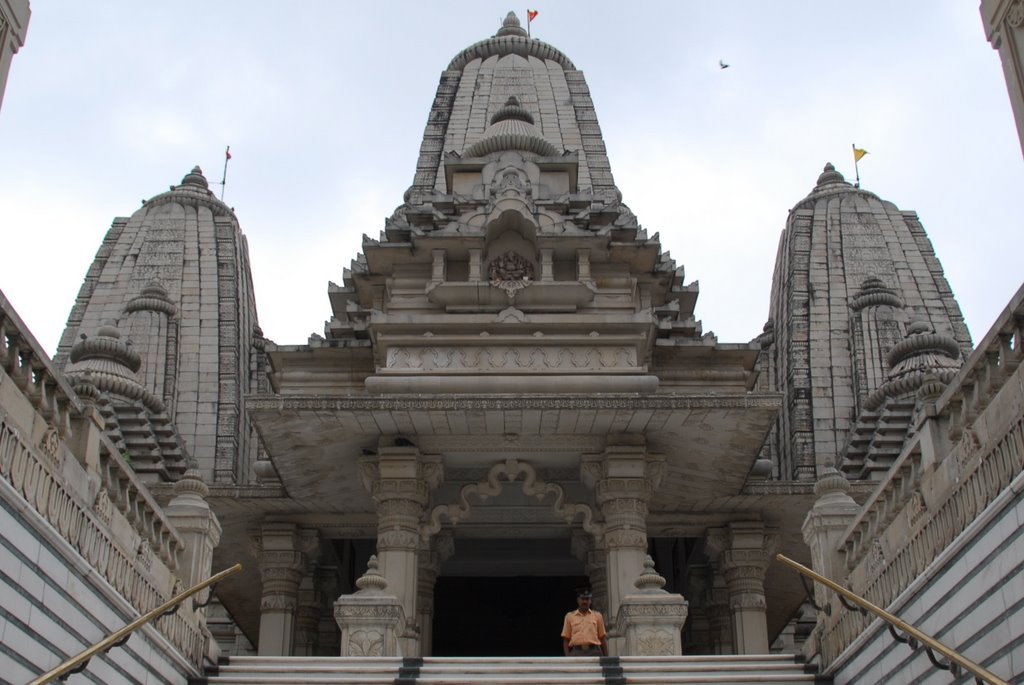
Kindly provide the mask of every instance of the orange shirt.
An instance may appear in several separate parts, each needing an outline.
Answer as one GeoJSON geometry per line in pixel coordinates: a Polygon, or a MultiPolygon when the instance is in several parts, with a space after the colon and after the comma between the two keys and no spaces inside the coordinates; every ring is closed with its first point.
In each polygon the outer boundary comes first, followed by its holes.
{"type": "Polygon", "coordinates": [[[577,609],[566,614],[563,625],[561,637],[569,640],[569,646],[600,646],[602,638],[607,634],[602,614],[594,609],[584,614],[577,609]]]}

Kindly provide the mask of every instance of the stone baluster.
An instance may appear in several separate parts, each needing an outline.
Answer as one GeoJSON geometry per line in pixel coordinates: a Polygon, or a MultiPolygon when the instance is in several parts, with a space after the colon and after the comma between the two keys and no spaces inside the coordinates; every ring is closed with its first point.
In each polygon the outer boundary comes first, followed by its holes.
{"type": "Polygon", "coordinates": [[[778,536],[759,522],[734,522],[723,528],[708,529],[706,546],[710,553],[716,557],[725,577],[729,595],[729,607],[732,615],[735,651],[739,654],[768,654],[769,646],[767,630],[764,578],[774,550],[778,543],[778,536]]]}
{"type": "Polygon", "coordinates": [[[416,604],[418,589],[417,577],[420,537],[419,526],[429,499],[429,492],[437,483],[440,477],[440,464],[436,462],[425,462],[415,447],[380,445],[376,460],[363,462],[360,466],[364,484],[372,495],[378,516],[377,557],[381,572],[391,593],[399,600],[403,608],[406,623],[404,633],[400,636],[402,653],[409,657],[420,655],[416,619],[418,614],[416,604]]]}
{"type": "Polygon", "coordinates": [[[305,557],[300,548],[301,543],[298,529],[295,524],[279,522],[264,523],[259,534],[252,539],[253,550],[258,559],[262,583],[260,627],[259,633],[258,652],[261,656],[288,656],[292,655],[299,585],[306,565],[305,557]]]}

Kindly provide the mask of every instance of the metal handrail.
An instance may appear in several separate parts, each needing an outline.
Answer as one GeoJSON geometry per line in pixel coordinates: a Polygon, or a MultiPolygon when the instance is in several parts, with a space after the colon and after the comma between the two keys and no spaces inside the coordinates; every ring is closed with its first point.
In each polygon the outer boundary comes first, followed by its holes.
{"type": "Polygon", "coordinates": [[[179,607],[181,602],[197,593],[242,570],[242,564],[235,564],[174,597],[163,604],[138,618],[114,633],[51,670],[31,681],[27,685],[43,685],[57,678],[65,679],[69,675],[83,669],[91,658],[101,652],[105,652],[124,643],[136,629],[164,615],[174,613],[179,607]]]}
{"type": "MultiPolygon", "coordinates": [[[[781,554],[777,554],[776,559],[802,574],[824,585],[838,594],[843,604],[850,608],[848,601],[861,609],[871,613],[887,622],[891,631],[895,636],[894,628],[904,632],[912,640],[925,647],[933,664],[942,667],[935,659],[932,652],[937,652],[946,658],[951,663],[972,674],[979,683],[984,682],[993,685],[1010,685],[1006,681],[993,674],[983,667],[968,659],[952,649],[856,594],[797,562],[792,560],[781,554]]],[[[901,640],[898,636],[898,641],[907,641],[907,637],[901,640]]]]}

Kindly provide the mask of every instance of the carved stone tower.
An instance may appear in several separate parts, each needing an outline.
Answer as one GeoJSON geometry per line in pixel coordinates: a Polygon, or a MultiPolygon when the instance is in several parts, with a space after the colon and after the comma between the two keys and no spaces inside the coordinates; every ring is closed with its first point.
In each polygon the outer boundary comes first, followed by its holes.
{"type": "MultiPolygon", "coordinates": [[[[948,339],[955,357],[968,354],[972,344],[963,317],[917,213],[902,210],[872,193],[851,185],[828,163],[810,194],[792,209],[780,241],[771,295],[770,318],[762,339],[766,353],[762,358],[762,388],[782,390],[786,405],[768,449],[782,479],[815,480],[825,464],[840,464],[858,416],[878,408],[872,396],[883,384],[889,371],[888,355],[907,334],[909,324],[914,320],[948,339]]],[[[905,429],[896,446],[897,453],[906,435],[905,429]]]]}
{"type": "Polygon", "coordinates": [[[198,166],[168,191],[146,201],[130,218],[115,218],[89,270],[70,315],[55,358],[76,379],[112,391],[107,429],[121,436],[136,469],[155,474],[161,481],[184,471],[184,460],[193,460],[207,483],[242,483],[249,480],[258,450],[242,397],[266,385],[262,351],[263,339],[258,326],[246,244],[233,211],[213,196],[198,166]],[[178,436],[161,438],[161,425],[172,423],[178,436]],[[133,426],[151,419],[160,425],[140,432],[133,426]],[[75,343],[83,338],[82,352],[76,355],[75,343]],[[110,422],[119,416],[119,426],[110,422]]]}

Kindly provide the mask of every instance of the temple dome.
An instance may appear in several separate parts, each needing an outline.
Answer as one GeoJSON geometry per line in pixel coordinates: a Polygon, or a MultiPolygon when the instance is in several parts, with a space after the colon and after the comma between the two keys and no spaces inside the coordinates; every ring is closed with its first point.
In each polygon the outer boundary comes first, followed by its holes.
{"type": "Polygon", "coordinates": [[[477,58],[487,59],[488,57],[514,54],[526,57],[536,57],[542,60],[550,60],[556,62],[565,70],[576,70],[575,66],[561,51],[542,41],[528,37],[527,32],[522,27],[520,21],[514,12],[509,12],[499,30],[492,37],[473,44],[456,55],[448,65],[447,71],[461,71],[468,63],[477,58]]]}

